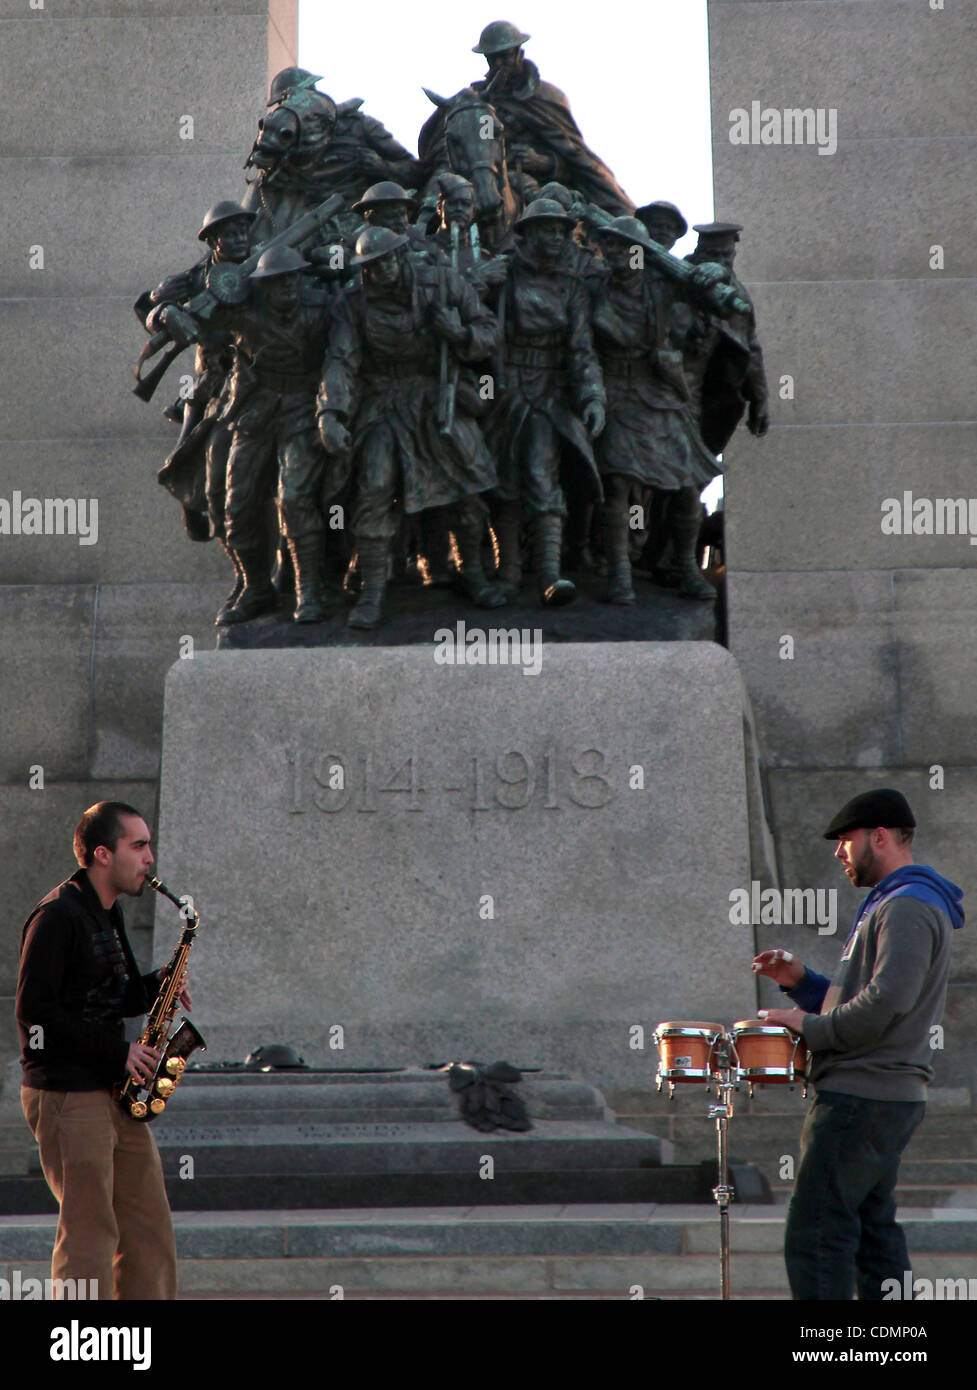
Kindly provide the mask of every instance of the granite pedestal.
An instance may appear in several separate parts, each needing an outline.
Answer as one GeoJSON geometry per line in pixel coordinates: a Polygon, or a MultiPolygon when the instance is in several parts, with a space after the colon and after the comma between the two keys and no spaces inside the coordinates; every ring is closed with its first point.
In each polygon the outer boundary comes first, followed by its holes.
{"type": "MultiPolygon", "coordinates": [[[[173,891],[192,894],[202,922],[191,960],[198,1025],[208,1039],[210,1059],[240,1059],[259,1043],[290,1042],[312,1063],[348,1068],[422,1066],[469,1058],[575,1073],[597,1086],[652,1086],[656,1059],[652,1031],[662,1018],[738,1019],[755,1007],[752,930],[729,923],[729,895],[750,873],[741,685],[734,660],[712,643],[545,644],[538,675],[521,665],[438,665],[435,647],[206,653],[171,667],[166,686],[157,869],[173,891]]],[[[179,929],[177,911],[162,899],[157,905],[154,959],[170,955],[179,929]]]]}

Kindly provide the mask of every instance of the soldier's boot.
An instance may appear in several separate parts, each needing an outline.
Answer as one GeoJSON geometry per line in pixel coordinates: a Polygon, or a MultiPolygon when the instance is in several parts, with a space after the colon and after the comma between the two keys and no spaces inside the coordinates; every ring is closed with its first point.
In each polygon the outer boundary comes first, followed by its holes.
{"type": "Polygon", "coordinates": [[[358,551],[354,550],[350,557],[342,582],[343,595],[348,599],[353,599],[359,594],[361,587],[361,579],[359,557],[358,551]]]}
{"type": "Polygon", "coordinates": [[[673,504],[670,520],[674,569],[678,576],[678,596],[699,600],[715,600],[717,591],[704,576],[699,566],[696,553],[702,515],[698,494],[696,488],[685,488],[673,504]]]}
{"type": "Polygon", "coordinates": [[[244,585],[236,603],[224,619],[225,624],[241,623],[277,609],[278,597],[270,581],[268,557],[264,545],[235,552],[244,576],[244,585]]]}
{"type": "Polygon", "coordinates": [[[310,623],[323,621],[327,614],[327,608],[321,575],[322,559],[322,535],[313,533],[295,540],[288,539],[288,548],[295,576],[296,602],[292,619],[297,623],[310,623]]]}
{"type": "Polygon", "coordinates": [[[498,552],[498,566],[495,578],[496,585],[509,600],[518,598],[522,583],[521,533],[522,523],[519,503],[504,502],[497,505],[493,512],[492,527],[495,534],[498,552]]]}
{"type": "Polygon", "coordinates": [[[458,583],[463,594],[479,607],[490,609],[499,608],[506,605],[508,601],[506,594],[500,585],[490,582],[483,569],[481,554],[481,543],[485,523],[483,510],[480,506],[472,507],[462,504],[458,508],[452,524],[460,560],[458,583]]]}
{"type": "Polygon", "coordinates": [[[597,566],[591,543],[591,534],[593,525],[594,507],[592,503],[579,503],[576,513],[571,513],[571,517],[565,529],[566,567],[572,571],[595,571],[597,566]]]}
{"type": "Polygon", "coordinates": [[[360,597],[346,619],[349,626],[356,629],[371,629],[380,625],[383,597],[386,585],[389,555],[389,543],[385,541],[365,540],[358,545],[359,570],[361,581],[360,597]]]}
{"type": "Polygon", "coordinates": [[[423,569],[419,562],[418,569],[426,585],[438,587],[453,587],[456,578],[450,563],[450,541],[449,528],[440,512],[422,513],[418,519],[418,560],[423,562],[423,569]]]}
{"type": "Polygon", "coordinates": [[[282,537],[276,550],[272,571],[271,581],[280,599],[285,603],[295,594],[296,584],[293,561],[287,541],[282,537]]]}
{"type": "Polygon", "coordinates": [[[679,493],[652,488],[648,506],[648,537],[642,553],[639,567],[649,573],[656,584],[668,588],[677,588],[680,574],[672,568],[672,551],[671,508],[681,498],[679,493]]]}
{"type": "Polygon", "coordinates": [[[215,625],[222,625],[227,622],[230,611],[235,607],[244,587],[245,580],[243,567],[237,553],[233,550],[222,539],[221,544],[232,564],[235,575],[235,583],[234,587],[219,609],[215,619],[215,625]]]}
{"type": "Polygon", "coordinates": [[[632,572],[629,551],[629,530],[627,510],[611,502],[604,502],[601,511],[604,544],[608,567],[607,584],[601,596],[601,601],[623,605],[633,605],[636,601],[632,580],[632,572]]]}
{"type": "Polygon", "coordinates": [[[574,600],[576,596],[575,585],[560,575],[563,519],[559,514],[539,514],[532,523],[534,562],[540,599],[545,606],[562,606],[574,600]]]}

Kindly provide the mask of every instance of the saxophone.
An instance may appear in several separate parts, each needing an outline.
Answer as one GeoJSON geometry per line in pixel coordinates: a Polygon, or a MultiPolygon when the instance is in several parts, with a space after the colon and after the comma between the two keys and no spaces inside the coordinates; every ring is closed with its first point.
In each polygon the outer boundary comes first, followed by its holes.
{"type": "Polygon", "coordinates": [[[130,1076],[114,1090],[115,1100],[132,1119],[144,1122],[151,1121],[162,1112],[186,1068],[188,1058],[195,1050],[206,1046],[203,1038],[190,1020],[184,1016],[177,1031],[170,1038],[169,1034],[177,1009],[180,984],[199,922],[196,912],[186,907],[158,878],[150,876],[145,880],[153,890],[173,902],[185,917],[185,923],[178,945],[166,969],[159,992],[147,1016],[146,1028],[138,1041],[160,1052],[160,1060],[151,1078],[143,1083],[130,1076]]]}

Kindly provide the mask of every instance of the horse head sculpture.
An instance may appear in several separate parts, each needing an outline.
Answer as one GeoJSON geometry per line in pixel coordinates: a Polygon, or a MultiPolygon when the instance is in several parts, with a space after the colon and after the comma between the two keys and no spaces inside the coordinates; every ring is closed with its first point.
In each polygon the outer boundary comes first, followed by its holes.
{"type": "Polygon", "coordinates": [[[487,244],[500,241],[512,226],[521,210],[521,202],[511,184],[507,165],[503,124],[488,99],[472,87],[467,87],[448,99],[426,88],[425,93],[438,110],[422,129],[419,143],[421,160],[432,170],[432,179],[446,169],[462,175],[472,183],[475,193],[475,217],[486,236],[487,244]]]}

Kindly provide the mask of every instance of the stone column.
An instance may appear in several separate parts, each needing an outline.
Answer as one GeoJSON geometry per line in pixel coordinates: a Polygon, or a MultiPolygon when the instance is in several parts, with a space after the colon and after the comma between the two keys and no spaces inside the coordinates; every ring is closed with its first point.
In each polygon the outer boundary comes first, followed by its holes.
{"type": "MultiPolygon", "coordinates": [[[[72,870],[71,828],[84,806],[105,796],[128,800],[154,815],[165,672],[191,637],[197,648],[214,646],[213,612],[228,583],[227,562],[214,545],[190,545],[183,533],[179,511],[154,478],[177,433],[159,412],[177,395],[178,365],[148,406],[131,394],[133,362],[145,337],[130,308],[139,291],[200,258],[196,232],[208,205],[244,193],[243,165],[266,99],[268,74],[297,60],[297,0],[0,0],[0,72],[4,101],[0,154],[4,184],[4,249],[0,272],[0,497],[97,499],[97,543],[81,545],[77,535],[0,535],[0,647],[4,659],[0,755],[0,828],[7,899],[15,917],[72,870]]],[[[17,930],[12,922],[0,954],[0,1061],[15,1051],[11,1006],[17,967],[17,930]]],[[[143,902],[129,920],[148,922],[152,905],[143,902]]]]}
{"type": "MultiPolygon", "coordinates": [[[[973,828],[977,818],[977,573],[977,549],[966,535],[886,535],[881,524],[885,499],[977,497],[974,386],[977,370],[977,260],[971,190],[977,143],[977,29],[968,8],[909,0],[709,0],[716,217],[745,224],[736,270],[755,296],[771,387],[773,428],[762,443],[740,431],[730,451],[727,500],[730,643],[743,671],[756,712],[785,886],[835,886],[845,914],[857,906],[818,835],[836,808],[858,790],[890,784],[906,791],[920,821],[916,853],[974,892],[973,828]],[[767,111],[821,111],[823,144],[732,143],[733,111],[745,111],[761,140],[776,128],[767,111]]],[[[941,1084],[974,1085],[973,1041],[977,1034],[977,945],[971,932],[959,935],[944,1052],[935,1054],[941,1084]]],[[[802,948],[821,969],[836,960],[837,942],[813,939],[802,948]]]]}

